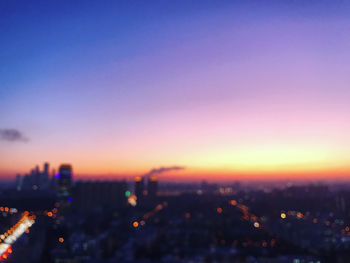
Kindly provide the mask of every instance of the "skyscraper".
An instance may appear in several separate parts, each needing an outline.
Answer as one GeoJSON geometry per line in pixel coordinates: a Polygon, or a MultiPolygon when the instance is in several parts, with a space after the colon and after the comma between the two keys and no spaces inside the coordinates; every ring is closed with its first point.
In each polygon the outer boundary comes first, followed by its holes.
{"type": "Polygon", "coordinates": [[[44,168],[43,175],[46,177],[44,178],[48,178],[49,172],[49,163],[45,162],[47,163],[44,163],[44,168]]]}
{"type": "Polygon", "coordinates": [[[64,213],[70,206],[71,201],[72,203],[72,169],[71,165],[67,164],[62,164],[59,169],[58,180],[58,184],[57,195],[60,206],[61,213],[64,213]]]}
{"type": "Polygon", "coordinates": [[[157,177],[153,176],[148,179],[147,192],[147,196],[148,194],[149,199],[153,199],[157,196],[158,188],[158,184],[157,177]]]}
{"type": "Polygon", "coordinates": [[[144,186],[144,178],[142,177],[136,177],[135,180],[135,194],[138,200],[141,200],[143,198],[144,194],[145,187],[144,186]]]}

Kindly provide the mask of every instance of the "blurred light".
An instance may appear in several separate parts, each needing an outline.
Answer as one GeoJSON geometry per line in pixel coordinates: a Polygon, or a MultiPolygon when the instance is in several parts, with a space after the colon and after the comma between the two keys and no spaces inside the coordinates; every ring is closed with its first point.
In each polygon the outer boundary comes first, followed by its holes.
{"type": "Polygon", "coordinates": [[[128,198],[128,203],[133,206],[136,206],[137,204],[136,199],[131,197],[128,198]]]}
{"type": "Polygon", "coordinates": [[[272,239],[270,243],[272,247],[273,246],[274,246],[276,242],[275,239],[272,239]]]}
{"type": "Polygon", "coordinates": [[[218,209],[217,207],[217,212],[220,213],[224,212],[223,211],[223,210],[220,206],[218,209]]]}
{"type": "Polygon", "coordinates": [[[60,243],[63,243],[64,242],[64,238],[62,237],[61,237],[58,239],[60,243]]]}
{"type": "Polygon", "coordinates": [[[34,224],[34,216],[29,216],[29,212],[25,211],[22,215],[21,219],[3,235],[0,236],[3,241],[0,245],[0,256],[4,257],[5,254],[7,258],[7,253],[11,253],[12,252],[11,245],[30,227],[34,224]]]}
{"type": "Polygon", "coordinates": [[[254,222],[254,226],[255,228],[259,228],[260,224],[258,222],[254,222]]]}
{"type": "Polygon", "coordinates": [[[134,228],[137,228],[139,225],[140,224],[136,221],[134,221],[133,224],[132,224],[134,228]]]}
{"type": "Polygon", "coordinates": [[[280,216],[283,220],[284,219],[286,218],[286,215],[283,211],[280,216]]]}
{"type": "Polygon", "coordinates": [[[230,203],[232,206],[236,206],[237,205],[237,201],[235,200],[231,200],[230,203]]]}
{"type": "Polygon", "coordinates": [[[138,177],[135,178],[135,181],[138,182],[142,181],[142,178],[138,176],[138,177]]]}
{"type": "Polygon", "coordinates": [[[132,194],[131,193],[128,189],[126,192],[125,190],[125,196],[128,197],[132,194]]]}

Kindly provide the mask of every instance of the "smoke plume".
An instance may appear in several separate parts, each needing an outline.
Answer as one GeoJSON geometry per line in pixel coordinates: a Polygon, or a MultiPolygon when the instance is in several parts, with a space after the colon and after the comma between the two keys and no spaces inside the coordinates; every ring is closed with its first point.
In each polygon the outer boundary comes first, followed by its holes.
{"type": "Polygon", "coordinates": [[[186,168],[182,166],[172,166],[170,167],[165,167],[155,168],[151,170],[146,174],[143,176],[148,177],[149,177],[153,175],[158,175],[165,172],[172,171],[183,170],[186,168]]]}

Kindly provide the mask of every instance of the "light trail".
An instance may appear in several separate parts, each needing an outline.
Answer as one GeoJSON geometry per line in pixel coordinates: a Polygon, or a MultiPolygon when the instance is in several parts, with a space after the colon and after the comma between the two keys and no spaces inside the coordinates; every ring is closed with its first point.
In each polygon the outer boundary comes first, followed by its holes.
{"type": "Polygon", "coordinates": [[[25,211],[22,215],[21,219],[12,227],[6,232],[2,235],[0,236],[1,240],[3,240],[0,244],[0,261],[8,258],[8,255],[12,253],[12,249],[11,245],[21,236],[23,235],[23,233],[35,223],[35,216],[33,215],[29,215],[29,211],[25,211]]]}

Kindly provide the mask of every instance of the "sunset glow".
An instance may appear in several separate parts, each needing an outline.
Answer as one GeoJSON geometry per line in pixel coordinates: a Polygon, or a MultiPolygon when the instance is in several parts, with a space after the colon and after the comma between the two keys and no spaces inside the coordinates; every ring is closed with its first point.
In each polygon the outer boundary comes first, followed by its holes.
{"type": "Polygon", "coordinates": [[[0,44],[0,132],[0,177],[11,178],[17,173],[25,173],[35,165],[48,161],[54,168],[63,163],[71,163],[76,177],[107,178],[128,177],[143,174],[155,167],[181,165],[187,169],[164,174],[164,178],[188,180],[283,179],[350,179],[350,28],[349,5],[334,5],[328,13],[330,6],[324,2],[309,6],[301,1],[276,1],[270,8],[242,1],[223,1],[219,4],[207,2],[200,6],[184,1],[176,6],[159,4],[150,7],[146,1],[135,6],[113,3],[102,5],[87,4],[73,15],[67,11],[75,5],[56,5],[48,3],[39,11],[29,3],[18,9],[10,4],[0,10],[0,29],[4,37],[0,44]],[[12,128],[20,131],[25,138],[11,139],[3,130],[12,128]],[[52,17],[49,24],[41,23],[48,16],[52,17]]]}

